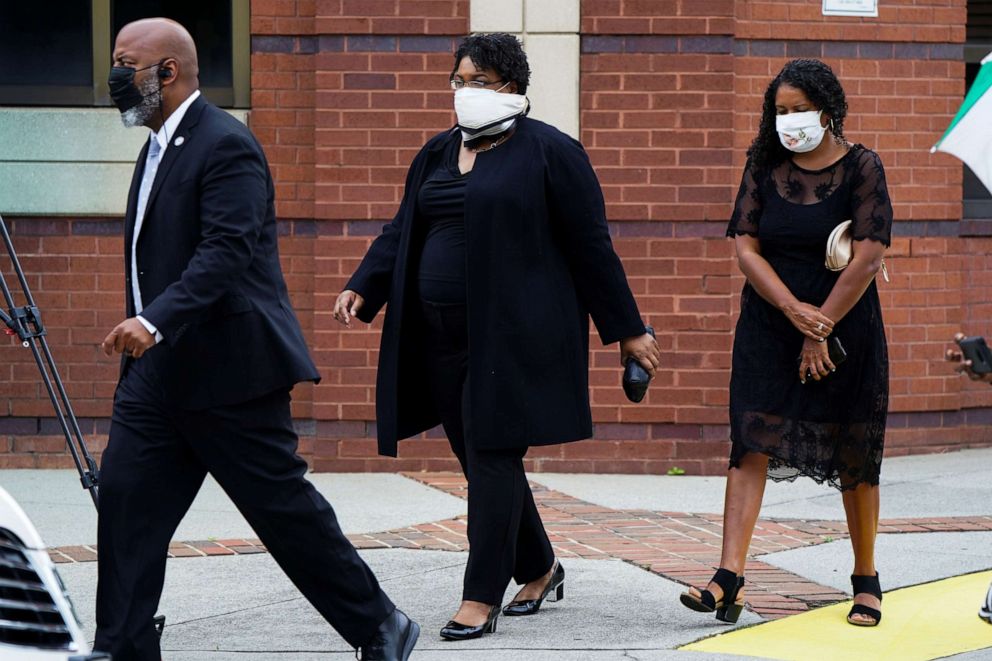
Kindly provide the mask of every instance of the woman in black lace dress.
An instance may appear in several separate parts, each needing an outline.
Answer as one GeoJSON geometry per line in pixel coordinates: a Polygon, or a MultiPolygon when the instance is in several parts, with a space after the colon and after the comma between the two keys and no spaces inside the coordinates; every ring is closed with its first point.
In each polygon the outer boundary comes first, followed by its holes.
{"type": "Polygon", "coordinates": [[[730,396],[731,450],[724,514],[724,533],[720,568],[706,590],[691,589],[681,597],[687,607],[706,612],[716,610],[718,619],[735,622],[743,605],[743,569],[767,478],[792,481],[802,474],[841,490],[855,558],[852,580],[855,604],[847,618],[852,625],[875,626],[880,620],[881,592],[873,559],[879,506],[879,481],[888,399],[887,350],[875,277],[890,239],[892,211],[879,155],[861,145],[848,143],[842,133],[847,106],[843,90],[829,66],[816,60],[795,60],[787,64],[766,90],[759,133],[751,147],[728,232],[735,240],[740,268],[746,276],[734,345],[730,396]],[[826,241],[833,228],[852,219],[853,256],[848,267],[839,273],[824,266],[826,241]],[[827,351],[837,337],[848,357],[835,365],[827,351]]]}

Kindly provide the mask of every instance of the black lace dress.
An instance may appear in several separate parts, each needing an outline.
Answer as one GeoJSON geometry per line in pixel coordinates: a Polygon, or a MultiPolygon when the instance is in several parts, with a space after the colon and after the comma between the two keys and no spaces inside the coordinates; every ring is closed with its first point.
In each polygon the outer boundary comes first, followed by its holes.
{"type": "MultiPolygon", "coordinates": [[[[834,329],[847,352],[847,359],[834,373],[818,382],[808,378],[804,386],[798,378],[798,361],[804,337],[784,316],[746,283],[741,295],[741,310],[734,341],[730,393],[731,467],[735,467],[747,452],[759,452],[770,456],[768,476],[775,480],[793,480],[802,474],[845,491],[861,483],[878,484],[886,422],[888,395],[888,357],[878,293],[873,281],[861,298],[834,329]]],[[[759,238],[763,256],[799,301],[822,306],[840,274],[824,267],[825,245],[830,232],[843,220],[853,219],[853,238],[890,243],[892,212],[882,165],[877,153],[856,144],[836,164],[819,171],[804,170],[788,160],[763,172],[747,164],[727,235],[749,234],[759,238]]]]}

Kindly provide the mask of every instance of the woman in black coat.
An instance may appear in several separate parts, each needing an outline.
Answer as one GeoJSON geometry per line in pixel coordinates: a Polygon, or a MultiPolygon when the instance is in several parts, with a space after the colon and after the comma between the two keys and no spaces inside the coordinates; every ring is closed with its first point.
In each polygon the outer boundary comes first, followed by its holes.
{"type": "Polygon", "coordinates": [[[529,68],[519,40],[505,33],[466,37],[457,50],[452,77],[458,126],[433,137],[415,158],[408,173],[403,200],[394,220],[383,229],[335,304],[334,317],[348,326],[352,316],[369,323],[388,300],[377,377],[377,428],[380,455],[396,456],[398,441],[441,424],[468,480],[468,534],[470,547],[461,608],[440,634],[451,640],[473,638],[494,630],[504,591],[511,577],[524,587],[502,613],[521,616],[537,612],[545,598],[562,598],[564,571],[556,561],[529,488],[522,461],[529,447],[586,439],[593,435],[588,390],[588,318],[591,314],[604,344],[620,341],[621,361],[636,359],[652,374],[659,364],[659,347],[646,331],[609,236],[601,190],[581,144],[552,127],[526,117],[529,68]]]}

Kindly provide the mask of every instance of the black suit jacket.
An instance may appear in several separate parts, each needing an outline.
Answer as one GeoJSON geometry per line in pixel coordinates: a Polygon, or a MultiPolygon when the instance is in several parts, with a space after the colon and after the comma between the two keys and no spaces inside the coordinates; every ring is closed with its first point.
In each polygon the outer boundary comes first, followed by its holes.
{"type": "MultiPolygon", "coordinates": [[[[138,275],[143,304],[141,315],[160,331],[164,339],[140,359],[152,361],[168,398],[180,408],[194,410],[244,402],[303,381],[319,381],[319,375],[309,355],[298,320],[292,308],[279,262],[273,183],[262,148],[246,126],[200,97],[191,104],[165,150],[149,196],[137,248],[138,275]]],[[[148,147],[147,142],[139,157],[130,190],[125,221],[125,250],[127,317],[135,316],[131,277],[131,250],[138,194],[148,147]]]]}
{"type": "MultiPolygon", "coordinates": [[[[478,154],[466,189],[465,214],[469,356],[468,418],[477,448],[496,449],[562,443],[592,436],[588,375],[590,314],[604,344],[645,333],[645,327],[610,238],[600,185],[581,144],[549,125],[522,117],[513,136],[498,148],[478,154]]],[[[427,227],[417,212],[417,197],[424,181],[461,137],[458,131],[447,131],[431,139],[414,160],[408,172],[403,200],[393,222],[384,227],[346,287],[365,297],[357,318],[369,323],[388,300],[382,334],[376,395],[377,431],[380,454],[396,456],[398,440],[412,436],[441,422],[424,384],[415,269],[427,227]]]]}

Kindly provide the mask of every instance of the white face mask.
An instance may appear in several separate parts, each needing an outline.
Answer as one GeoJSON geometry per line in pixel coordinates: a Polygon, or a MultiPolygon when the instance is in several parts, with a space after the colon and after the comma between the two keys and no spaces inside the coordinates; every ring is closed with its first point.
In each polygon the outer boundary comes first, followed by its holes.
{"type": "Polygon", "coordinates": [[[821,143],[826,129],[821,124],[820,117],[823,110],[784,114],[776,116],[776,127],[781,143],[785,148],[798,153],[805,153],[813,150],[821,143]]]}
{"type": "Polygon", "coordinates": [[[517,94],[501,93],[494,90],[465,87],[456,91],[454,95],[454,104],[458,125],[465,141],[489,135],[496,135],[509,129],[520,115],[526,112],[530,104],[525,96],[517,94]]]}

